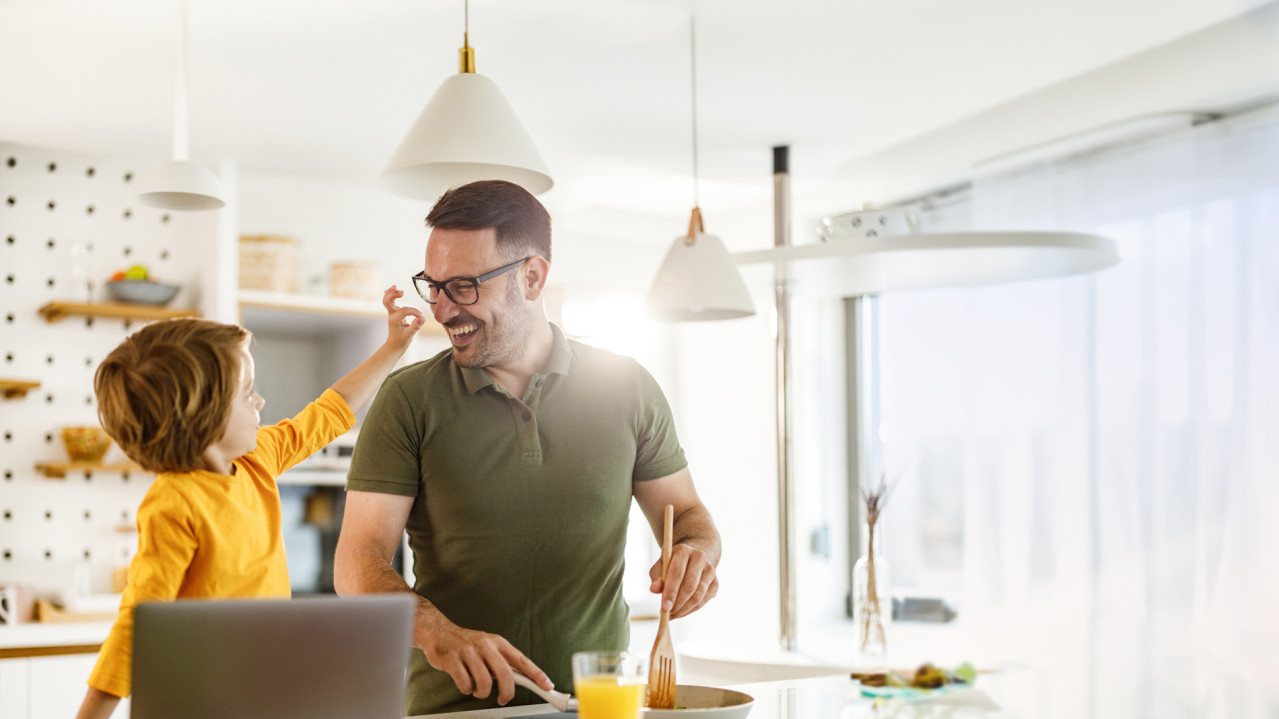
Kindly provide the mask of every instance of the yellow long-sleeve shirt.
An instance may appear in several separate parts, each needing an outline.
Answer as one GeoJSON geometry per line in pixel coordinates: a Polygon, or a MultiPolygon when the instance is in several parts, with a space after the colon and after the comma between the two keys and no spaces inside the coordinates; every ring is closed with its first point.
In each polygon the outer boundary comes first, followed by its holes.
{"type": "Polygon", "coordinates": [[[117,620],[103,646],[88,683],[99,690],[122,697],[130,693],[134,606],[142,602],[180,598],[290,597],[290,588],[281,527],[281,509],[276,477],[352,427],[355,417],[345,401],[330,389],[293,418],[259,430],[254,451],[234,461],[234,475],[203,471],[159,474],[136,512],[139,537],[138,552],[132,561],[117,620]]]}

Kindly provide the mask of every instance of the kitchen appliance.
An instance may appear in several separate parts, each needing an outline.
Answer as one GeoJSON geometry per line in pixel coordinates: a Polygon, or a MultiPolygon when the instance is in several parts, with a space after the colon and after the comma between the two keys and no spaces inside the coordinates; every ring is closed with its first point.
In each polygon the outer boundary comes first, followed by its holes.
{"type": "Polygon", "coordinates": [[[341,435],[312,455],[294,466],[298,469],[315,470],[338,470],[345,471],[349,470],[351,461],[358,436],[359,428],[354,428],[341,435]]]}

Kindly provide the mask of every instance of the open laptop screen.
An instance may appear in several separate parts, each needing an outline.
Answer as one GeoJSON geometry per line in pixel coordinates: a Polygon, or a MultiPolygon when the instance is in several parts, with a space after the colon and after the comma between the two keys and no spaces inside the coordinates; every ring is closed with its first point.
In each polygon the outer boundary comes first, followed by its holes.
{"type": "Polygon", "coordinates": [[[403,716],[405,683],[414,601],[408,593],[341,598],[333,597],[286,600],[186,600],[140,604],[135,610],[132,719],[210,718],[333,719],[343,718],[398,719],[403,716]]]}

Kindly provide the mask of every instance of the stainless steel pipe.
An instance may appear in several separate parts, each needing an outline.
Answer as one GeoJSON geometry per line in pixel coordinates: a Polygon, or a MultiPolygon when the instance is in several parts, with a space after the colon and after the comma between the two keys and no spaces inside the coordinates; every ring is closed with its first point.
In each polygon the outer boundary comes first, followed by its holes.
{"type": "MultiPolygon", "coordinates": [[[[790,324],[790,295],[787,268],[782,262],[775,266],[776,354],[776,393],[779,537],[780,645],[783,650],[792,651],[796,648],[798,630],[795,547],[793,537],[795,502],[792,474],[792,434],[790,324]]],[[[775,247],[782,247],[791,245],[790,179],[789,174],[789,146],[773,147],[774,215],[775,247]]]]}

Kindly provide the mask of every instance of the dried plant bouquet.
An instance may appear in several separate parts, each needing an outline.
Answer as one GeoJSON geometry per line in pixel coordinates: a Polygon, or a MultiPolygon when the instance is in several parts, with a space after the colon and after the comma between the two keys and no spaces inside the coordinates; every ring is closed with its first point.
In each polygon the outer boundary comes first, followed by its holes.
{"type": "Polygon", "coordinates": [[[875,563],[877,555],[875,544],[876,526],[892,488],[882,475],[878,485],[860,492],[865,508],[868,539],[865,560],[865,584],[863,592],[858,592],[861,602],[857,604],[855,620],[857,624],[860,651],[866,656],[886,652],[886,641],[883,619],[883,608],[880,602],[880,590],[875,563]]]}

